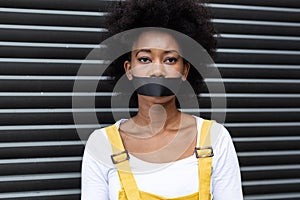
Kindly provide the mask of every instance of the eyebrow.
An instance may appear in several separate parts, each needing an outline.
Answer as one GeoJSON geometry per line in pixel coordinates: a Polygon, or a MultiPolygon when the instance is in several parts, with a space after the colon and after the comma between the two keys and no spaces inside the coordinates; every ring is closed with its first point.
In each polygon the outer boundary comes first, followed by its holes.
{"type": "Polygon", "coordinates": [[[151,50],[149,49],[141,49],[137,51],[135,56],[136,56],[141,52],[151,53],[151,50]]]}
{"type": "MultiPolygon", "coordinates": [[[[138,50],[135,56],[139,55],[137,54],[141,52],[151,53],[151,50],[149,49],[142,49],[138,50]]],[[[173,52],[177,53],[179,55],[181,54],[176,50],[167,50],[163,52],[165,53],[163,54],[167,54],[173,52]]]]}

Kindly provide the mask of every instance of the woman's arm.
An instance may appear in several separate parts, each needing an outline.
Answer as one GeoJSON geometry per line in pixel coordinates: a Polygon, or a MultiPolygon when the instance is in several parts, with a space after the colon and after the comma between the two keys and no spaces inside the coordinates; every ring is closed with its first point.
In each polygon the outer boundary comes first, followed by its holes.
{"type": "Polygon", "coordinates": [[[225,127],[223,126],[221,133],[218,139],[217,139],[214,151],[215,155],[213,159],[212,185],[213,200],[228,200],[226,199],[235,200],[243,200],[243,196],[242,191],[240,170],[238,160],[234,146],[231,138],[229,133],[225,127]]]}
{"type": "Polygon", "coordinates": [[[105,168],[92,157],[87,150],[85,150],[82,163],[82,172],[81,177],[82,175],[81,184],[81,200],[107,200],[109,199],[108,188],[108,182],[107,177],[105,174],[105,168]]]}

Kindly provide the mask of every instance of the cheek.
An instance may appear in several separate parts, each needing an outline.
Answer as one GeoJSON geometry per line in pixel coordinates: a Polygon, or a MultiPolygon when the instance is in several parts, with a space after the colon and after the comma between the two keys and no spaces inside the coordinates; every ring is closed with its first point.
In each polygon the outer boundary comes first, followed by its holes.
{"type": "Polygon", "coordinates": [[[166,67],[166,69],[167,73],[171,76],[179,76],[183,74],[184,70],[183,66],[181,65],[172,65],[174,66],[170,66],[166,67]]]}
{"type": "Polygon", "coordinates": [[[151,68],[150,68],[151,66],[140,65],[136,65],[131,68],[131,73],[136,76],[147,76],[151,71],[150,72],[151,68]]]}

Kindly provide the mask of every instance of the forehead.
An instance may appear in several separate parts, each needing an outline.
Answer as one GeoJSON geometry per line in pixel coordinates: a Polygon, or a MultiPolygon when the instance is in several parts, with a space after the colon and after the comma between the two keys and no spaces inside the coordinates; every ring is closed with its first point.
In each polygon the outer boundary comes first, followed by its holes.
{"type": "Polygon", "coordinates": [[[133,46],[133,50],[144,48],[150,48],[166,50],[175,50],[180,51],[180,48],[178,43],[173,36],[169,34],[164,32],[154,31],[148,31],[140,34],[136,41],[134,42],[133,46]]]}

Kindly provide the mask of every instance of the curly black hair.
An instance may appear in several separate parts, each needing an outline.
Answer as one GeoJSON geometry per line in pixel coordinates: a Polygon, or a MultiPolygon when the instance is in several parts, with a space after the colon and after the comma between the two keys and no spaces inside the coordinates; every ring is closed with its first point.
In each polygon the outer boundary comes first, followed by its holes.
{"type": "MultiPolygon", "coordinates": [[[[204,2],[200,0],[141,0],[126,0],[124,1],[119,1],[108,10],[110,14],[106,17],[105,26],[108,30],[108,31],[105,37],[107,38],[127,30],[144,27],[157,27],[170,29],[184,34],[190,37],[200,44],[213,57],[216,46],[216,40],[214,36],[216,33],[211,21],[211,15],[208,10],[203,4],[204,2]]],[[[124,61],[130,59],[130,53],[128,53],[115,60],[112,64],[114,67],[108,71],[108,74],[112,74],[117,80],[125,73],[123,66],[124,61]]],[[[190,73],[187,78],[197,94],[199,90],[202,84],[202,77],[195,68],[191,65],[190,73]]]]}

